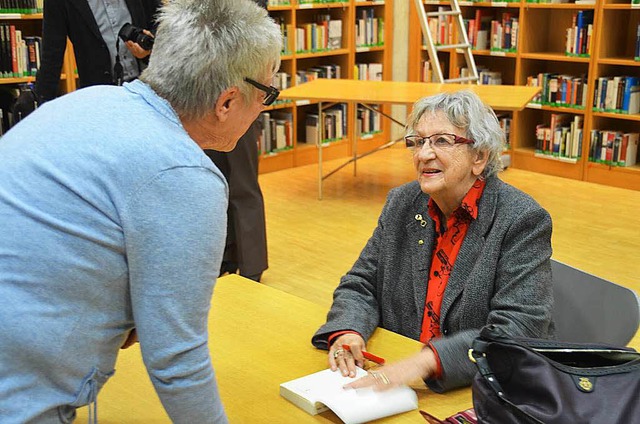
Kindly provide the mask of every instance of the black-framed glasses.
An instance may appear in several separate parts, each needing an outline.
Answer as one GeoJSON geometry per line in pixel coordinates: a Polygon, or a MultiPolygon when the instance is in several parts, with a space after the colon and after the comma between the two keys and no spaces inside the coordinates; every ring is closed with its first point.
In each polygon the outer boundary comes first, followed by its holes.
{"type": "Polygon", "coordinates": [[[265,97],[262,104],[265,106],[269,106],[275,102],[281,92],[275,87],[271,86],[266,86],[252,79],[245,77],[244,81],[250,84],[261,91],[265,92],[265,97]]]}
{"type": "Polygon", "coordinates": [[[457,144],[474,144],[473,140],[450,133],[437,133],[424,137],[417,135],[409,135],[404,137],[407,149],[408,148],[419,150],[427,143],[430,147],[435,150],[445,150],[450,148],[457,144]]]}

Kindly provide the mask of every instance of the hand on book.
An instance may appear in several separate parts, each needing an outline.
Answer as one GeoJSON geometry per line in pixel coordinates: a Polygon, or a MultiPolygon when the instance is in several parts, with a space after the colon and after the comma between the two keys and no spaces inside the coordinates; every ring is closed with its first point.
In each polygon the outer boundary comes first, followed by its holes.
{"type": "Polygon", "coordinates": [[[351,388],[355,389],[359,388],[372,387],[376,390],[385,390],[404,385],[410,385],[418,380],[423,380],[435,373],[437,366],[435,355],[431,349],[425,348],[418,353],[405,359],[389,365],[384,366],[373,371],[370,371],[368,375],[344,386],[347,388],[351,388]]]}
{"type": "Polygon", "coordinates": [[[329,350],[329,355],[328,355],[330,367],[332,371],[340,370],[343,376],[356,377],[356,366],[363,368],[364,362],[362,351],[367,349],[364,339],[358,333],[346,333],[334,340],[329,350]],[[350,351],[344,350],[343,345],[349,345],[350,351]]]}

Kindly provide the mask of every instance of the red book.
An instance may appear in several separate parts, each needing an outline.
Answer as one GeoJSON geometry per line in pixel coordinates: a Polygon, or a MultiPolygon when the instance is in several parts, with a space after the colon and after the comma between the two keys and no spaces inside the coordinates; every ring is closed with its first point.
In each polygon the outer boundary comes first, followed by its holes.
{"type": "Polygon", "coordinates": [[[14,77],[18,77],[18,62],[17,57],[16,34],[16,30],[14,25],[10,25],[10,38],[11,56],[12,70],[14,77]]]}

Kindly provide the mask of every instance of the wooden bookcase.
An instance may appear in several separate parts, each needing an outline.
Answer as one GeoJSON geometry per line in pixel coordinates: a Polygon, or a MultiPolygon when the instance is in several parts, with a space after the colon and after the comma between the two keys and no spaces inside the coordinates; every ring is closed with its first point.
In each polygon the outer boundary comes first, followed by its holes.
{"type": "MultiPolygon", "coordinates": [[[[621,75],[640,76],[640,61],[633,60],[637,27],[640,22],[640,4],[632,4],[627,0],[598,0],[593,3],[532,3],[523,0],[518,2],[459,2],[465,18],[473,18],[479,9],[488,15],[497,17],[506,12],[518,17],[517,51],[508,53],[484,50],[473,52],[476,63],[501,72],[503,84],[526,85],[528,76],[549,72],[585,77],[587,82],[587,103],[584,109],[531,104],[523,111],[513,113],[510,144],[511,166],[532,171],[619,187],[640,190],[640,165],[629,167],[617,167],[589,162],[589,135],[592,129],[640,132],[640,114],[630,115],[593,111],[594,87],[599,77],[621,75]],[[550,115],[560,113],[581,117],[583,121],[583,138],[580,158],[574,162],[548,159],[535,154],[536,125],[550,120],[550,115]],[[578,11],[592,11],[594,15],[590,54],[586,57],[566,56],[565,51],[566,29],[571,26],[573,17],[578,11]]],[[[410,11],[409,76],[410,81],[420,81],[422,75],[421,62],[429,58],[421,42],[422,36],[417,14],[412,2],[410,11]]],[[[439,53],[446,66],[442,71],[447,75],[456,75],[459,66],[464,65],[464,59],[459,51],[445,51],[439,53]]],[[[437,10],[438,6],[447,6],[449,2],[425,1],[423,5],[427,11],[437,10]]]]}
{"type": "MultiPolygon", "coordinates": [[[[296,75],[298,71],[320,66],[336,64],[340,66],[341,78],[355,78],[354,66],[358,63],[382,63],[382,79],[390,81],[392,75],[391,52],[393,37],[393,0],[362,1],[352,0],[337,2],[311,2],[300,0],[290,0],[289,4],[269,5],[269,15],[289,28],[287,51],[281,55],[281,71],[291,75],[291,86],[296,85],[296,75]],[[295,36],[291,30],[316,21],[319,14],[330,15],[331,20],[338,19],[342,21],[342,40],[340,49],[312,52],[296,52],[295,43],[295,36]],[[373,16],[384,19],[384,28],[383,45],[356,45],[356,23],[365,9],[373,11],[373,16]]],[[[292,114],[292,148],[276,152],[262,154],[260,158],[260,174],[303,165],[317,163],[317,147],[312,143],[305,143],[305,121],[308,114],[316,114],[318,105],[308,101],[278,103],[268,108],[267,112],[292,114]]],[[[382,131],[373,135],[365,135],[358,140],[358,151],[363,152],[386,143],[390,136],[390,124],[382,118],[382,131]]],[[[323,160],[334,159],[351,155],[351,143],[345,138],[326,144],[323,148],[323,160]]],[[[356,124],[354,120],[353,105],[348,105],[346,116],[348,135],[356,124]]],[[[384,106],[382,110],[390,115],[390,106],[384,106]]]]}
{"type": "MultiPolygon", "coordinates": [[[[12,26],[21,31],[23,36],[42,36],[42,25],[43,13],[24,14],[16,13],[0,13],[0,23],[12,26]]],[[[71,44],[68,43],[63,64],[59,88],[59,93],[62,94],[70,92],[76,89],[75,67],[71,44]]],[[[35,75],[11,77],[0,78],[0,84],[5,88],[14,88],[21,84],[35,82],[35,75]]]]}

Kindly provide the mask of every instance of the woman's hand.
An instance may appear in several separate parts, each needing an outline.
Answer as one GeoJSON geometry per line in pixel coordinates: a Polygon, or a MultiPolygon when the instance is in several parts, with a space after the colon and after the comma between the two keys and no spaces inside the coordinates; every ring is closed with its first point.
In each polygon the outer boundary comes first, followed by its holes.
{"type": "Polygon", "coordinates": [[[372,371],[366,376],[346,385],[345,388],[352,388],[354,389],[368,387],[372,387],[376,390],[384,390],[403,385],[408,385],[418,380],[423,380],[435,373],[437,366],[435,355],[431,349],[425,348],[415,355],[390,365],[388,365],[372,371]]]}
{"type": "Polygon", "coordinates": [[[364,358],[361,351],[366,350],[366,345],[364,340],[359,334],[351,333],[346,333],[334,340],[329,350],[329,363],[332,371],[340,370],[343,376],[355,377],[356,373],[356,366],[362,367],[364,364],[364,358]],[[349,345],[350,351],[343,349],[342,345],[349,345]]]}

